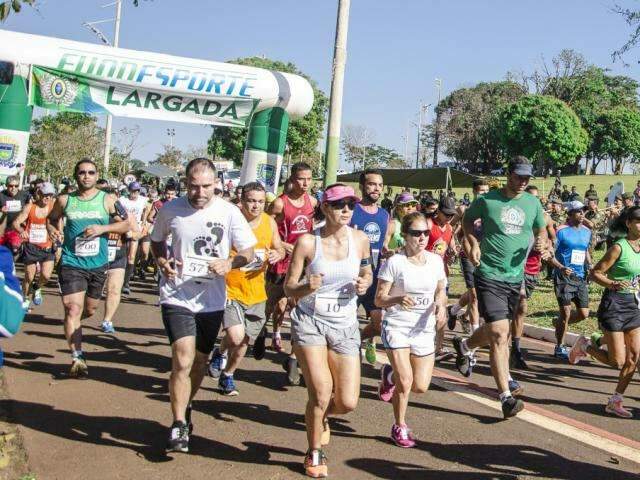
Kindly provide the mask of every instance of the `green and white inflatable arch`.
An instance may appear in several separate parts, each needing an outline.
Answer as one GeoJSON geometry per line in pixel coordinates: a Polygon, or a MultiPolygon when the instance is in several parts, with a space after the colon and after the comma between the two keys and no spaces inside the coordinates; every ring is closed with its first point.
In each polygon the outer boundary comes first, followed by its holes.
{"type": "Polygon", "coordinates": [[[271,191],[277,191],[289,120],[305,116],[313,105],[313,90],[307,80],[300,76],[257,68],[119,48],[0,30],[0,61],[12,64],[16,70],[10,85],[0,85],[0,175],[14,174],[19,165],[25,162],[33,105],[54,110],[63,110],[128,117],[240,127],[247,126],[249,130],[242,168],[241,183],[259,180],[271,191]]]}

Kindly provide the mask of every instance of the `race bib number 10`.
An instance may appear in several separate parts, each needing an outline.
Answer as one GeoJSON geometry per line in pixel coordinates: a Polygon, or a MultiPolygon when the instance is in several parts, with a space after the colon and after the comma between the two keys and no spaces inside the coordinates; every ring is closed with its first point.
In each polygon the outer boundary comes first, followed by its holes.
{"type": "Polygon", "coordinates": [[[336,295],[324,294],[326,295],[317,294],[315,298],[315,311],[316,315],[327,318],[343,318],[346,314],[346,308],[349,304],[350,297],[347,295],[336,295]]]}

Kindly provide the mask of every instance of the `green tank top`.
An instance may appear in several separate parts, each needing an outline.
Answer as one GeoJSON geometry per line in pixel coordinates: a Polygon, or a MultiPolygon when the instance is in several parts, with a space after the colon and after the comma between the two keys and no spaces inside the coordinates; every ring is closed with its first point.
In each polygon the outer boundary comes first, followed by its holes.
{"type": "Polygon", "coordinates": [[[66,218],[64,230],[64,242],[62,246],[62,265],[69,266],[85,270],[102,267],[108,263],[108,235],[88,239],[83,236],[84,229],[91,225],[109,225],[109,215],[104,205],[106,192],[99,191],[93,198],[86,200],[81,200],[75,192],[70,194],[64,211],[66,218]]]}
{"type": "Polygon", "coordinates": [[[395,229],[394,234],[390,237],[388,248],[394,250],[404,246],[405,242],[401,232],[401,223],[398,219],[394,218],[395,225],[395,229]]]}
{"type": "Polygon", "coordinates": [[[622,293],[637,293],[640,289],[640,253],[636,253],[625,237],[615,242],[621,249],[621,254],[617,260],[607,273],[608,278],[615,281],[628,281],[631,285],[630,289],[621,290],[622,293]]]}

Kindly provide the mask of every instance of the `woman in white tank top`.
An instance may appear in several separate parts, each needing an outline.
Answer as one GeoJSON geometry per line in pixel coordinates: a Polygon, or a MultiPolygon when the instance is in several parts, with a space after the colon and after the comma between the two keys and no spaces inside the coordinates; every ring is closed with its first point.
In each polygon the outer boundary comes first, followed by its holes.
{"type": "Polygon", "coordinates": [[[388,259],[379,272],[375,302],[378,307],[385,309],[381,337],[391,364],[382,367],[379,397],[384,401],[393,403],[395,421],[391,430],[391,438],[399,447],[408,448],[415,446],[415,439],[404,421],[410,392],[423,393],[428,389],[434,364],[436,325],[446,322],[446,277],[443,260],[438,254],[425,251],[432,223],[418,211],[403,217],[401,231],[406,243],[400,252],[388,259]]]}
{"type": "Polygon", "coordinates": [[[328,415],[343,414],[355,409],[360,389],[360,339],[357,315],[357,295],[364,294],[372,281],[369,239],[364,233],[349,226],[357,198],[351,187],[337,184],[326,188],[320,207],[326,219],[326,224],[312,233],[301,236],[296,243],[284,285],[287,297],[297,299],[299,303],[291,313],[293,350],[300,364],[308,391],[308,399],[305,415],[309,448],[304,462],[307,475],[317,478],[327,476],[327,463],[322,448],[329,440],[328,415]]]}

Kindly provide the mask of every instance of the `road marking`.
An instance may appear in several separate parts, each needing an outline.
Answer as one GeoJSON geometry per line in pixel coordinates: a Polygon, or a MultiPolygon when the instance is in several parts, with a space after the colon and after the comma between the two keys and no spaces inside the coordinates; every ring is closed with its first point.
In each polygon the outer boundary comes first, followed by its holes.
{"type": "MultiPolygon", "coordinates": [[[[614,455],[640,464],[640,442],[612,433],[534,405],[527,403],[524,410],[518,414],[516,418],[527,422],[614,455]]],[[[500,404],[497,400],[497,395],[494,390],[476,385],[465,380],[451,375],[439,369],[434,368],[432,383],[445,390],[449,391],[502,413],[500,404]]],[[[377,352],[377,361],[383,364],[389,363],[385,352],[377,352]]]]}

